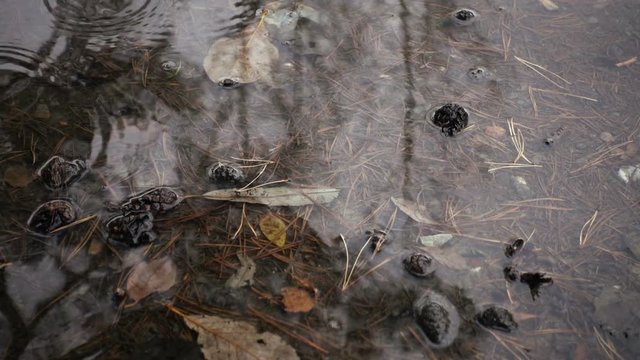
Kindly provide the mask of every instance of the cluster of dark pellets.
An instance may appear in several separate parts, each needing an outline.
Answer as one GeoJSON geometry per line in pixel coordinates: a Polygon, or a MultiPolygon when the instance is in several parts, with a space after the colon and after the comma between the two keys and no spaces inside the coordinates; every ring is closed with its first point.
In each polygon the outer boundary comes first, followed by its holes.
{"type": "Polygon", "coordinates": [[[41,181],[51,190],[57,190],[66,188],[79,179],[85,174],[87,167],[84,160],[77,159],[69,161],[60,156],[53,156],[41,166],[37,173],[41,181]]]}
{"type": "Polygon", "coordinates": [[[412,275],[418,277],[427,277],[433,274],[435,270],[433,268],[432,264],[433,260],[428,255],[421,253],[414,253],[407,258],[403,259],[403,264],[406,271],[412,275]]]}
{"type": "MultiPolygon", "coordinates": [[[[72,223],[78,219],[79,209],[70,199],[59,198],[45,202],[36,208],[32,213],[27,221],[27,228],[36,233],[42,235],[50,235],[58,229],[72,223]]],[[[86,173],[87,169],[85,161],[80,159],[67,160],[61,156],[55,155],[50,158],[35,172],[47,189],[54,191],[62,191],[68,188],[72,184],[77,181],[86,173]]]]}
{"type": "Polygon", "coordinates": [[[440,127],[442,132],[447,136],[453,136],[468,126],[468,114],[464,108],[458,104],[448,103],[436,110],[433,116],[432,121],[436,126],[440,127]]]}
{"type": "Polygon", "coordinates": [[[227,163],[218,162],[207,169],[207,176],[210,181],[220,187],[233,187],[245,184],[247,180],[245,173],[239,168],[227,163]]]}
{"type": "Polygon", "coordinates": [[[178,205],[182,199],[176,191],[169,187],[156,187],[131,196],[120,204],[119,210],[123,213],[113,217],[107,222],[106,226],[109,240],[116,243],[123,244],[132,247],[148,244],[152,242],[156,239],[156,235],[153,230],[154,225],[153,220],[157,214],[171,209],[178,205]]]}
{"type": "Polygon", "coordinates": [[[502,331],[506,332],[510,332],[518,328],[518,325],[509,311],[503,308],[495,306],[490,306],[485,309],[476,315],[476,320],[483,326],[488,328],[502,331]]]}
{"type": "Polygon", "coordinates": [[[477,15],[477,13],[473,10],[464,8],[454,11],[451,15],[455,23],[462,25],[467,25],[471,23],[476,19],[477,15]]]}
{"type": "MultiPolygon", "coordinates": [[[[541,287],[546,284],[553,284],[553,279],[540,272],[530,273],[531,272],[521,273],[517,270],[517,266],[510,261],[503,269],[503,273],[506,280],[510,282],[514,282],[520,279],[520,282],[528,285],[533,301],[539,296],[541,287]]],[[[512,258],[524,245],[524,239],[516,239],[513,243],[506,246],[505,249],[505,257],[512,258]]]]}

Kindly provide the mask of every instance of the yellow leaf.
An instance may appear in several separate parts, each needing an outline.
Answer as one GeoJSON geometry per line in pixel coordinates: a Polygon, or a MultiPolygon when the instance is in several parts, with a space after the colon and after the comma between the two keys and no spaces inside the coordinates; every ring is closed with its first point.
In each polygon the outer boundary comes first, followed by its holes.
{"type": "Polygon", "coordinates": [[[283,297],[282,301],[286,312],[301,312],[305,313],[311,311],[315,305],[315,301],[308,292],[302,289],[294,287],[286,287],[280,290],[283,297]]]}
{"type": "Polygon", "coordinates": [[[270,213],[268,213],[261,218],[259,224],[261,231],[265,234],[266,238],[279,247],[282,248],[284,247],[286,239],[286,225],[281,219],[274,215],[270,213]]]}

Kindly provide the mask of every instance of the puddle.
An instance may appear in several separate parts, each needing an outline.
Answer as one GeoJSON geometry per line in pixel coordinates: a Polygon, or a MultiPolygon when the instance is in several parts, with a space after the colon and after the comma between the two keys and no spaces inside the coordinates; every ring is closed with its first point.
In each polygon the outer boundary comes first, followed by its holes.
{"type": "Polygon", "coordinates": [[[640,309],[633,300],[639,288],[638,186],[640,155],[638,8],[633,1],[588,0],[581,2],[531,1],[517,4],[506,1],[467,4],[444,1],[260,1],[52,0],[27,3],[10,0],[0,15],[0,187],[0,353],[9,358],[120,358],[171,353],[171,343],[187,358],[205,358],[198,343],[209,340],[234,353],[233,334],[211,340],[192,319],[205,318],[213,324],[237,324],[286,347],[287,358],[536,358],[639,357],[640,309]]]}

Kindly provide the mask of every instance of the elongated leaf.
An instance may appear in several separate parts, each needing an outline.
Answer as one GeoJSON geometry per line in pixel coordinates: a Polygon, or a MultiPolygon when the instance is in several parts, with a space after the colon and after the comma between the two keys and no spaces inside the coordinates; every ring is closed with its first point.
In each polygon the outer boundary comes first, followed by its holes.
{"type": "Polygon", "coordinates": [[[273,243],[282,249],[284,247],[286,240],[286,224],[278,217],[270,213],[268,213],[261,218],[259,224],[261,230],[267,238],[273,243]]]}
{"type": "Polygon", "coordinates": [[[261,204],[272,206],[300,206],[325,203],[332,202],[339,194],[339,189],[331,188],[294,188],[283,186],[278,187],[260,188],[243,190],[233,189],[221,189],[208,192],[201,196],[207,199],[215,200],[261,204]]]}
{"type": "Polygon", "coordinates": [[[409,200],[392,197],[391,199],[394,204],[402,211],[414,220],[420,223],[429,225],[433,225],[438,224],[426,214],[426,209],[422,206],[420,206],[414,202],[409,200]]]}

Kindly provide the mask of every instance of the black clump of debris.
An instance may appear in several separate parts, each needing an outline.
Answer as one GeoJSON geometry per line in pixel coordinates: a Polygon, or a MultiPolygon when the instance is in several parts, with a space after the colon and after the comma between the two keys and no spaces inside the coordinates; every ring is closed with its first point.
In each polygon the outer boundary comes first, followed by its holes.
{"type": "Polygon", "coordinates": [[[524,246],[524,242],[525,243],[523,239],[517,239],[511,244],[506,246],[505,251],[505,256],[507,257],[511,257],[524,246]]]}
{"type": "Polygon", "coordinates": [[[420,253],[414,253],[410,257],[403,259],[404,269],[412,275],[418,277],[427,277],[433,274],[434,270],[432,266],[432,259],[428,256],[424,254],[420,253]]]}
{"type": "Polygon", "coordinates": [[[491,306],[476,315],[477,321],[483,326],[488,328],[502,331],[506,332],[510,332],[516,330],[518,326],[511,313],[507,310],[503,308],[495,306],[491,306]]]}
{"type": "Polygon", "coordinates": [[[154,218],[151,212],[132,212],[125,215],[119,215],[112,218],[107,222],[106,226],[108,233],[109,240],[112,242],[126,245],[130,247],[135,247],[148,244],[154,241],[156,236],[153,230],[153,222],[154,218]]]}
{"type": "Polygon", "coordinates": [[[528,285],[533,299],[534,301],[539,295],[539,290],[542,285],[547,284],[553,284],[553,278],[547,277],[545,273],[535,272],[537,273],[524,273],[520,275],[520,281],[528,285]]]}
{"type": "Polygon", "coordinates": [[[371,242],[371,248],[374,253],[379,253],[384,245],[386,245],[388,238],[388,234],[384,231],[378,229],[371,231],[366,231],[367,236],[368,235],[371,242]]]}
{"type": "Polygon", "coordinates": [[[453,13],[453,17],[457,20],[461,22],[468,22],[472,20],[476,17],[476,12],[470,9],[459,9],[453,13]]]}
{"type": "Polygon", "coordinates": [[[218,162],[207,169],[207,175],[210,181],[221,187],[232,187],[240,185],[245,183],[247,178],[244,172],[239,168],[227,163],[218,162]]]}
{"type": "Polygon", "coordinates": [[[236,88],[240,86],[240,82],[237,81],[233,79],[226,78],[218,82],[218,85],[224,89],[232,89],[236,88]]]}
{"type": "Polygon", "coordinates": [[[517,270],[515,265],[508,265],[510,266],[506,266],[503,270],[504,275],[506,280],[512,282],[517,280],[519,276],[519,272],[517,270]]]}
{"type": "Polygon", "coordinates": [[[468,114],[464,108],[458,104],[448,103],[436,110],[432,120],[435,125],[441,128],[442,133],[451,137],[468,126],[468,114]]]}
{"type": "Polygon", "coordinates": [[[27,222],[27,225],[30,230],[42,235],[47,235],[64,226],[68,225],[77,220],[78,214],[78,210],[76,205],[69,201],[64,199],[55,199],[41,204],[31,215],[27,222]]]}
{"type": "Polygon", "coordinates": [[[55,190],[67,188],[73,183],[78,180],[86,173],[87,169],[85,161],[80,159],[77,159],[69,161],[58,155],[52,157],[43,164],[37,172],[38,176],[45,185],[45,186],[51,190],[55,190]]]}

